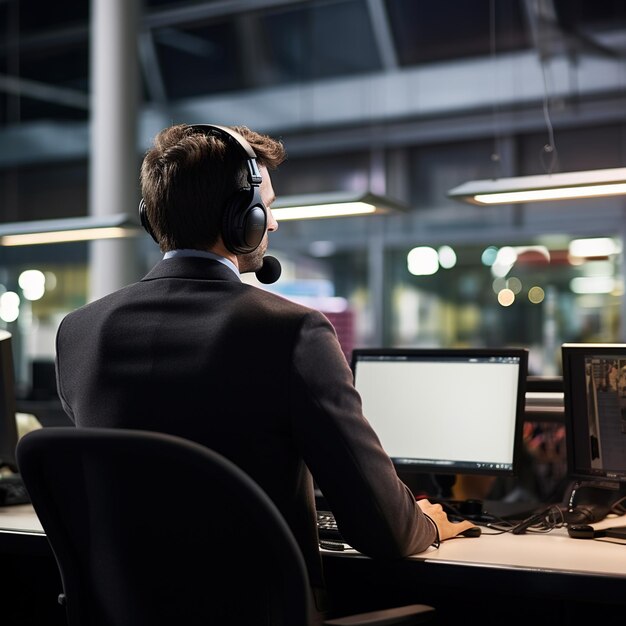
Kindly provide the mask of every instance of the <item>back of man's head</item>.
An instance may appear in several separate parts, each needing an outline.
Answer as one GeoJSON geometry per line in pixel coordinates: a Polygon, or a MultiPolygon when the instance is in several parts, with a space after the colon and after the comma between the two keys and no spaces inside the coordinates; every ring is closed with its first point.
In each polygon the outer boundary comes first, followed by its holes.
{"type": "MultiPolygon", "coordinates": [[[[240,188],[248,186],[247,178],[246,155],[243,148],[225,134],[183,124],[163,129],[155,138],[153,146],[146,152],[141,169],[141,185],[146,217],[162,251],[185,248],[204,250],[214,245],[221,234],[223,210],[229,200],[240,188]]],[[[258,165],[274,170],[285,158],[284,146],[280,142],[242,126],[231,127],[248,142],[256,154],[258,165]]]]}

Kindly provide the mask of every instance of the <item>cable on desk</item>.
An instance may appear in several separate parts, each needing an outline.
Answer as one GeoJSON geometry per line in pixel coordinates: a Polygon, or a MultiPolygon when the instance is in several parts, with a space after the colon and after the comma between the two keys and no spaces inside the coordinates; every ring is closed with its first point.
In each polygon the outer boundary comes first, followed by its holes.
{"type": "Polygon", "coordinates": [[[511,534],[521,534],[526,532],[543,533],[551,532],[554,529],[563,527],[566,524],[562,509],[557,505],[552,505],[539,512],[530,516],[510,529],[511,534]]]}
{"type": "Polygon", "coordinates": [[[518,534],[522,534],[526,532],[533,533],[548,533],[555,529],[563,527],[565,523],[562,509],[557,505],[551,505],[529,516],[523,520],[518,522],[513,522],[491,515],[492,521],[481,521],[473,523],[497,532],[485,533],[494,535],[507,533],[518,534]]]}
{"type": "MultiPolygon", "coordinates": [[[[495,535],[507,533],[517,534],[530,533],[547,533],[566,525],[562,509],[557,505],[551,505],[516,523],[504,519],[489,513],[482,513],[479,519],[466,516],[450,501],[436,500],[441,504],[451,521],[458,521],[467,520],[478,526],[495,532],[485,532],[484,535],[495,535]]],[[[616,505],[626,501],[626,497],[616,503],[616,505]]]]}
{"type": "Polygon", "coordinates": [[[626,495],[612,504],[610,512],[615,514],[619,516],[626,514],[626,495]]]}

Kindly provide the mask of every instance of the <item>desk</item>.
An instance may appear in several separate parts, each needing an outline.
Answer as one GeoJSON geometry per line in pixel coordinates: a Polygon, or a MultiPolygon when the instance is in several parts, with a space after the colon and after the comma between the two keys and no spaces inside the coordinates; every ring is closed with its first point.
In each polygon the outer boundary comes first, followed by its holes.
{"type": "MultiPolygon", "coordinates": [[[[347,611],[415,601],[431,603],[437,607],[442,624],[479,623],[485,626],[532,619],[538,624],[579,624],[585,615],[590,619],[622,617],[626,608],[626,545],[618,545],[597,540],[571,539],[564,528],[544,534],[529,533],[522,535],[503,534],[491,536],[486,528],[480,538],[457,538],[443,542],[441,546],[401,561],[380,563],[350,550],[343,552],[322,551],[329,584],[337,605],[347,611]],[[476,619],[467,619],[467,611],[476,613],[476,619]]],[[[4,562],[9,553],[21,558],[40,557],[37,562],[48,588],[36,590],[43,595],[50,614],[58,617],[63,611],[54,604],[61,588],[53,557],[40,523],[30,505],[0,508],[0,556],[4,562]]],[[[599,528],[626,524],[626,517],[605,519],[593,526],[599,528]]],[[[27,580],[33,580],[34,572],[26,569],[27,580]]],[[[46,614],[45,624],[58,624],[46,614]]]]}
{"type": "Polygon", "coordinates": [[[0,507],[0,556],[8,553],[19,554],[31,554],[43,556],[50,555],[51,550],[40,522],[31,505],[21,505],[0,507]]]}
{"type": "MultiPolygon", "coordinates": [[[[563,527],[544,534],[535,533],[490,535],[490,529],[484,529],[480,538],[456,538],[443,542],[439,549],[432,549],[399,562],[383,563],[373,561],[351,550],[340,552],[323,551],[323,557],[330,589],[336,590],[332,598],[342,611],[351,611],[366,598],[372,599],[367,608],[378,608],[377,603],[392,604],[423,602],[435,605],[445,624],[479,623],[483,626],[509,623],[514,615],[519,623],[580,625],[585,616],[590,619],[623,617],[626,607],[626,546],[597,540],[571,539],[563,527]]],[[[626,516],[607,519],[592,526],[597,528],[626,525],[626,516]]]]}
{"type": "Polygon", "coordinates": [[[32,505],[28,504],[11,506],[0,507],[0,532],[4,534],[9,533],[21,533],[41,535],[45,535],[41,524],[33,509],[32,505]]]}
{"type": "Polygon", "coordinates": [[[65,609],[58,604],[57,599],[62,587],[60,578],[54,557],[38,518],[30,505],[0,507],[0,620],[4,626],[23,626],[29,624],[39,624],[47,626],[66,626],[65,609]]]}
{"type": "MultiPolygon", "coordinates": [[[[617,545],[606,540],[571,539],[564,527],[545,533],[528,532],[517,536],[511,533],[495,534],[485,527],[479,540],[461,537],[443,542],[439,549],[431,549],[410,559],[438,565],[461,565],[479,568],[518,570],[528,570],[532,572],[554,572],[563,575],[579,575],[588,578],[619,578],[622,585],[626,585],[626,545],[617,545]]],[[[597,529],[626,525],[626,516],[609,518],[592,525],[597,529]]]]}

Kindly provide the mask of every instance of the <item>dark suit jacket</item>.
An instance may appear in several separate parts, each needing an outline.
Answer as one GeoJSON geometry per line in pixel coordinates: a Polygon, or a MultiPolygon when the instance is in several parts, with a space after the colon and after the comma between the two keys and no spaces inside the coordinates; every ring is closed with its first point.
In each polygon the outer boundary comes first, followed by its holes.
{"type": "Polygon", "coordinates": [[[333,328],[323,314],[244,283],[222,263],[195,257],[163,260],[142,280],[72,312],[63,320],[57,335],[57,385],[64,408],[76,425],[146,429],[179,435],[215,449],[243,468],[263,487],[283,513],[302,548],[313,586],[323,586],[317,537],[313,485],[309,469],[336,516],[345,539],[358,550],[373,557],[394,558],[425,550],[435,539],[435,530],[416,505],[413,495],[398,478],[377,437],[362,414],[360,397],[353,387],[351,371],[340,348],[333,328]]]}

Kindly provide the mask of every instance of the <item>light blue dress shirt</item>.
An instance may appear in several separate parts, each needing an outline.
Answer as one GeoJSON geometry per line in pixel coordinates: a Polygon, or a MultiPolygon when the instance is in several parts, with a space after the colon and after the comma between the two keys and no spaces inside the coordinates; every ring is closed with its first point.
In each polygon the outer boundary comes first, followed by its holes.
{"type": "Polygon", "coordinates": [[[208,251],[204,251],[192,249],[178,249],[176,250],[172,250],[165,253],[163,259],[166,259],[180,257],[198,257],[211,259],[220,262],[232,270],[240,281],[241,280],[238,268],[229,259],[208,251]]]}

